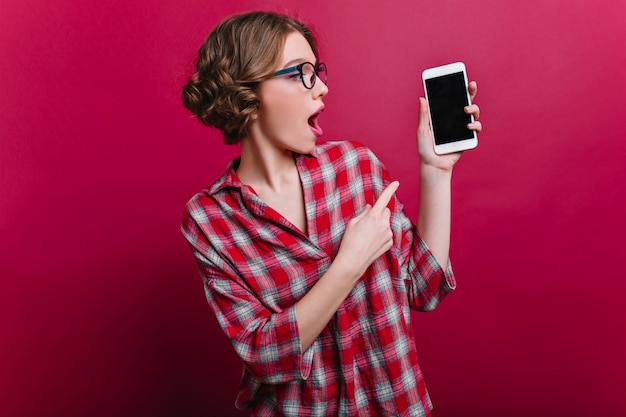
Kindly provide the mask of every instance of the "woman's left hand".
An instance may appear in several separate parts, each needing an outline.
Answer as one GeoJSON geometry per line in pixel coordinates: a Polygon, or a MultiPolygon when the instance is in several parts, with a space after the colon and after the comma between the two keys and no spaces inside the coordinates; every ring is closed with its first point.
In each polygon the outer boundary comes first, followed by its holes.
{"type": "MultiPolygon", "coordinates": [[[[419,118],[417,131],[418,151],[421,164],[425,164],[445,171],[451,171],[455,163],[460,159],[462,152],[458,152],[449,154],[439,155],[434,152],[433,137],[428,115],[427,101],[423,98],[420,98],[419,118]]],[[[464,108],[465,113],[474,115],[474,123],[467,124],[469,129],[480,133],[482,129],[482,123],[478,121],[480,114],[479,105],[472,104],[464,108]]],[[[473,102],[477,92],[477,82],[471,81],[468,86],[471,102],[473,102]]]]}

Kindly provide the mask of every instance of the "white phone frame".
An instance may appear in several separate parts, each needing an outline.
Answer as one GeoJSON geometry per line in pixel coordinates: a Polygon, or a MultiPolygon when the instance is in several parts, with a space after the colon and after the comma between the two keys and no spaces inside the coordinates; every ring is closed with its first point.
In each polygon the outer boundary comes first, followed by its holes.
{"type": "MultiPolygon", "coordinates": [[[[468,89],[468,82],[465,64],[462,62],[457,62],[432,68],[425,69],[422,73],[423,88],[428,102],[428,91],[426,87],[426,81],[429,79],[461,72],[463,75],[468,104],[472,104],[468,89]]],[[[473,137],[468,139],[464,139],[447,143],[437,144],[434,135],[434,131],[431,127],[433,138],[433,144],[435,153],[440,155],[472,149],[477,147],[478,143],[477,133],[472,130],[473,137]]],[[[430,126],[433,127],[430,105],[428,111],[430,126]]],[[[474,121],[473,115],[470,115],[471,121],[474,121]]]]}

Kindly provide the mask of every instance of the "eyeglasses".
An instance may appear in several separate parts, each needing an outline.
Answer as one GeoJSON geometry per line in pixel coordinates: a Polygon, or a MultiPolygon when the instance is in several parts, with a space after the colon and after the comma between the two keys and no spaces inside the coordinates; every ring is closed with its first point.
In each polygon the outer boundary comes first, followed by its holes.
{"type": "Polygon", "coordinates": [[[291,75],[290,78],[299,78],[302,82],[305,88],[309,89],[313,88],[318,77],[325,83],[327,83],[328,77],[326,63],[320,63],[316,66],[309,62],[305,62],[298,65],[286,68],[278,71],[274,73],[274,77],[297,72],[297,74],[291,75]]]}

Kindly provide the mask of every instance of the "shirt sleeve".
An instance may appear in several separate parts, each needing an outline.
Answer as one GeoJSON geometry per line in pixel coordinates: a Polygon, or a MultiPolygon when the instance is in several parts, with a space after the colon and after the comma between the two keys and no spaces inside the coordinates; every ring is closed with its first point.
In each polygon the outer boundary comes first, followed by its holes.
{"type": "Polygon", "coordinates": [[[230,265],[209,243],[205,233],[188,209],[184,214],[181,229],[193,252],[203,281],[207,300],[222,329],[231,342],[235,350],[247,369],[258,381],[268,384],[279,384],[307,378],[310,373],[312,361],[312,349],[302,352],[295,311],[295,305],[280,311],[271,311],[264,306],[230,265]]]}
{"type": "Polygon", "coordinates": [[[440,265],[412,224],[410,228],[403,229],[399,258],[401,262],[401,275],[405,277],[405,281],[408,285],[409,306],[413,309],[420,311],[431,311],[439,305],[446,295],[456,288],[456,281],[449,260],[445,268],[440,265]]]}

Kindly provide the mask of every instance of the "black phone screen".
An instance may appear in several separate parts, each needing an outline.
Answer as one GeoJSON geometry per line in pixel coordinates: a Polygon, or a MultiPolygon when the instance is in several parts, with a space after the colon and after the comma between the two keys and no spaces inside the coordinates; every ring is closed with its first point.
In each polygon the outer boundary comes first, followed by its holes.
{"type": "Polygon", "coordinates": [[[435,141],[437,145],[474,138],[474,132],[467,128],[467,124],[471,122],[471,116],[464,112],[464,107],[468,105],[467,93],[464,76],[462,72],[458,72],[425,80],[425,87],[427,90],[428,102],[430,109],[433,134],[435,141]]]}

